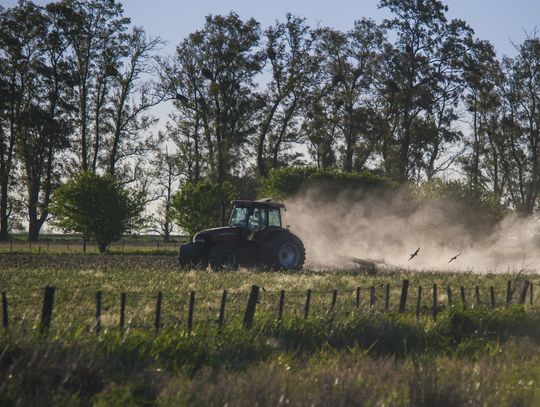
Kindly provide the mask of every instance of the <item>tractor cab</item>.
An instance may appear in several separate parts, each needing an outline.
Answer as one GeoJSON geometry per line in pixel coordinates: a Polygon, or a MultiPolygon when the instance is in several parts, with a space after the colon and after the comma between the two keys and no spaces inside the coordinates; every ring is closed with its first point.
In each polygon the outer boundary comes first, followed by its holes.
{"type": "Polygon", "coordinates": [[[229,226],[244,228],[248,230],[252,234],[268,227],[281,228],[282,226],[280,209],[284,208],[284,204],[271,202],[267,200],[253,201],[232,201],[233,207],[230,219],[229,226]]]}

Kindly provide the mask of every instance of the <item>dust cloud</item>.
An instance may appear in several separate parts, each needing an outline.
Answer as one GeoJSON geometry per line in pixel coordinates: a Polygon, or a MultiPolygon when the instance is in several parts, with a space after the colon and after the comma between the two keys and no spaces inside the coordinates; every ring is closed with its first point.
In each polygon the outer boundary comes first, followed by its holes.
{"type": "Polygon", "coordinates": [[[283,216],[285,224],[302,239],[306,248],[306,266],[313,268],[353,268],[363,264],[361,258],[379,268],[402,268],[420,270],[463,270],[478,272],[499,272],[540,271],[540,228],[535,220],[509,215],[501,219],[489,219],[489,215],[467,208],[463,204],[446,200],[432,199],[427,203],[419,204],[404,191],[397,191],[374,194],[360,191],[336,191],[326,186],[310,186],[286,203],[287,209],[283,216]],[[418,255],[409,261],[410,256],[419,248],[418,255]]]}

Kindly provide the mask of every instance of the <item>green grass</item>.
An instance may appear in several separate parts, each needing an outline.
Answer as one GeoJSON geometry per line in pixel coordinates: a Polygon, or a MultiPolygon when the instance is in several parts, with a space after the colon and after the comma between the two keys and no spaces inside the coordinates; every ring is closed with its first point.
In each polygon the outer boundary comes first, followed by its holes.
{"type": "Polygon", "coordinates": [[[506,281],[510,280],[517,293],[526,278],[536,289],[540,280],[535,274],[488,274],[397,271],[370,276],[358,271],[305,271],[292,273],[245,270],[228,273],[177,270],[176,255],[133,255],[28,254],[1,254],[0,285],[8,297],[11,327],[0,335],[0,405],[280,405],[438,405],[538,405],[540,401],[540,311],[533,305],[505,305],[506,281]],[[38,333],[43,287],[52,284],[57,288],[51,329],[46,336],[38,333]],[[262,287],[253,329],[245,330],[241,324],[251,284],[262,287]],[[95,291],[103,291],[102,333],[94,334],[95,291]],[[186,328],[188,292],[196,291],[195,326],[190,334],[186,328]],[[221,329],[215,324],[223,289],[229,290],[226,316],[227,324],[221,329]],[[402,279],[411,281],[406,314],[397,313],[402,279]],[[163,292],[162,329],[157,335],[153,328],[157,292],[163,292]],[[120,293],[127,292],[127,328],[122,332],[118,327],[120,293]],[[432,317],[432,284],[439,286],[439,314],[436,323],[432,317]],[[308,320],[303,319],[306,289],[313,289],[312,308],[308,320]],[[284,320],[276,321],[280,289],[286,292],[284,320]],[[415,316],[417,286],[425,288],[419,322],[415,316]],[[376,287],[376,310],[369,311],[369,287],[376,287]],[[494,286],[498,308],[493,310],[489,307],[489,286],[494,286]],[[459,300],[459,286],[465,286],[468,302],[465,311],[459,300]],[[334,288],[339,291],[335,314],[328,312],[334,288]],[[385,313],[384,296],[386,283],[390,285],[390,310],[385,313]],[[448,307],[445,287],[452,286],[455,305],[448,307]],[[358,309],[355,303],[356,287],[361,287],[361,303],[358,309]],[[475,304],[474,287],[480,288],[481,304],[475,304]]]}
{"type": "MultiPolygon", "coordinates": [[[[29,242],[27,234],[11,234],[9,241],[0,241],[0,254],[42,254],[46,253],[61,254],[82,254],[84,249],[82,239],[80,236],[69,234],[65,235],[61,234],[42,235],[38,242],[29,242]]],[[[138,236],[125,236],[120,241],[112,243],[109,247],[110,254],[144,254],[148,253],[159,254],[173,254],[178,253],[179,245],[186,242],[187,236],[172,236],[173,241],[169,242],[164,242],[160,236],[154,235],[142,235],[138,236]]],[[[95,242],[91,241],[86,244],[86,253],[91,254],[95,254],[100,253],[95,242]]]]}

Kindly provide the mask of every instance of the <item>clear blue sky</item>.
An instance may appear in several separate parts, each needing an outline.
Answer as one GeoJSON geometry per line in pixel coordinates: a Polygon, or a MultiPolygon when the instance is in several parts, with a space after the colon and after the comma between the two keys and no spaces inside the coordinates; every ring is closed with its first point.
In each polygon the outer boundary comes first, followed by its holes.
{"type": "MultiPolygon", "coordinates": [[[[282,19],[287,12],[306,17],[312,26],[318,24],[344,30],[351,28],[354,20],[364,17],[369,17],[379,21],[387,15],[385,11],[377,9],[378,0],[333,0],[327,1],[305,0],[176,0],[123,0],[126,13],[135,25],[143,26],[150,35],[158,35],[168,42],[162,53],[172,53],[176,44],[180,42],[186,35],[200,28],[204,23],[204,17],[209,14],[225,14],[232,10],[236,12],[244,19],[254,17],[265,27],[272,23],[277,19],[282,19]]],[[[519,43],[525,38],[525,32],[532,32],[536,27],[540,27],[540,0],[447,0],[443,3],[448,4],[450,17],[462,18],[472,26],[479,38],[490,40],[495,46],[499,55],[513,55],[514,51],[510,40],[519,43]]],[[[1,6],[8,7],[16,4],[16,0],[0,0],[1,6]]],[[[36,0],[40,4],[47,4],[47,0],[36,0]]]]}

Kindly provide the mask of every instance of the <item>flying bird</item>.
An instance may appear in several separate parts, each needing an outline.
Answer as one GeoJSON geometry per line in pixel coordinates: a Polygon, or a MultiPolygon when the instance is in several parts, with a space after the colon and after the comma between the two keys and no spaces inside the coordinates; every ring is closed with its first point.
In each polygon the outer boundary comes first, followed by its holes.
{"type": "Polygon", "coordinates": [[[462,253],[460,253],[456,255],[450,259],[448,263],[450,263],[458,258],[461,254],[462,253]]]}
{"type": "Polygon", "coordinates": [[[409,261],[418,255],[418,254],[420,250],[420,246],[415,252],[411,254],[409,260],[407,261],[409,261]]]}

